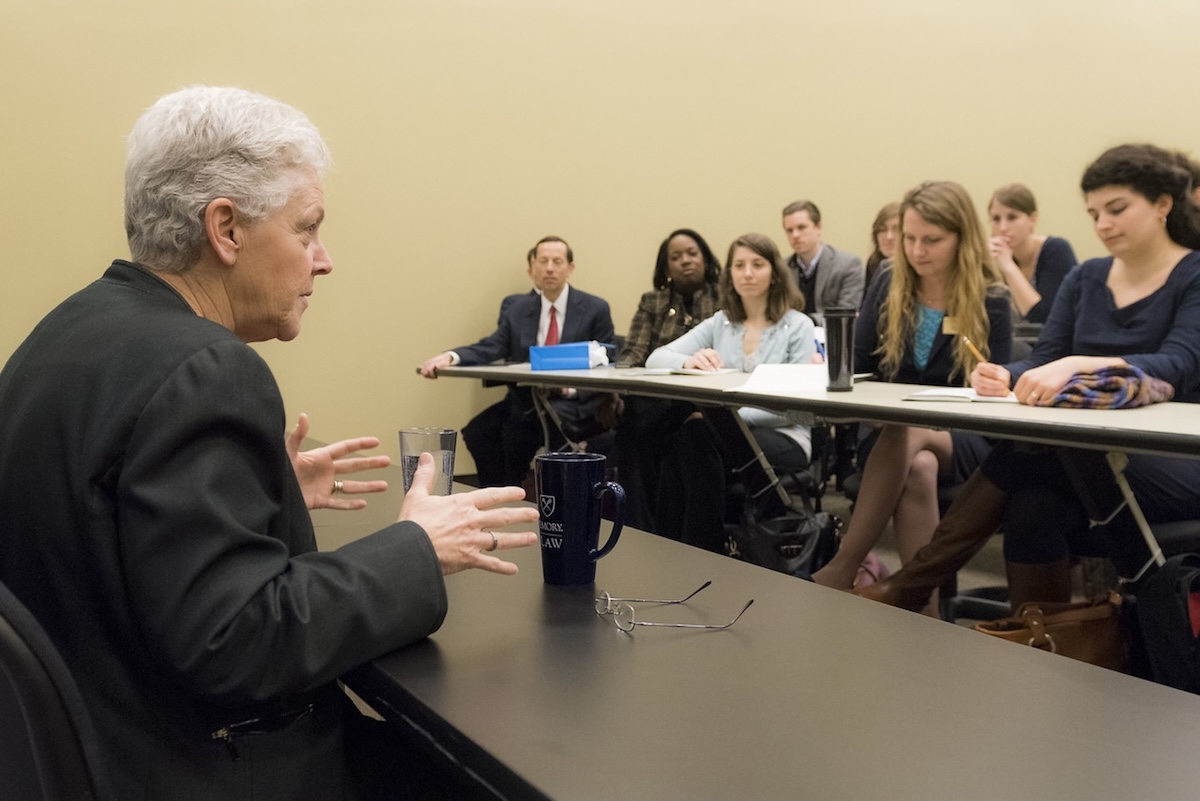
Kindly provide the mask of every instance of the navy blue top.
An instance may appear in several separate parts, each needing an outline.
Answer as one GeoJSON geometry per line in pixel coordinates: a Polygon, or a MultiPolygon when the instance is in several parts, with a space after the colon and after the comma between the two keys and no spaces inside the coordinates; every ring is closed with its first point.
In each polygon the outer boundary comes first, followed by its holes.
{"type": "MultiPolygon", "coordinates": [[[[890,266],[876,274],[866,292],[855,330],[854,371],[860,373],[871,372],[884,379],[879,367],[881,357],[875,352],[879,346],[881,317],[891,282],[892,270],[890,266]]],[[[919,367],[915,362],[913,342],[907,343],[903,360],[895,377],[890,379],[898,383],[926,384],[948,386],[964,386],[966,377],[954,366],[954,337],[943,332],[939,327],[925,365],[919,367]]],[[[992,362],[1002,363],[1011,357],[1012,339],[1012,308],[1010,295],[1003,289],[987,295],[984,300],[989,323],[988,350],[992,362]]]]}
{"type": "Polygon", "coordinates": [[[1069,273],[1061,286],[1050,314],[1029,357],[1008,366],[1014,384],[1026,370],[1072,355],[1120,357],[1150,375],[1171,383],[1175,388],[1177,401],[1200,402],[1200,252],[1192,251],[1177,264],[1162,287],[1149,295],[1118,309],[1106,282],[1113,263],[1112,257],[1088,260],[1069,273]]]}
{"type": "Polygon", "coordinates": [[[1024,316],[1025,321],[1033,323],[1044,323],[1052,309],[1054,300],[1066,275],[1078,262],[1070,244],[1067,240],[1049,235],[1043,244],[1035,266],[1032,285],[1042,297],[1024,316]]]}

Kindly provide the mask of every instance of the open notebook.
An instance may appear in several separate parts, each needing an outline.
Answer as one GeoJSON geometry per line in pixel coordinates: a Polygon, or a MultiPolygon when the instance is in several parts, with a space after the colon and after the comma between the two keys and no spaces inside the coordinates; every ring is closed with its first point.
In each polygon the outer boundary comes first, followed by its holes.
{"type": "Polygon", "coordinates": [[[973,388],[965,387],[936,387],[922,390],[906,395],[903,400],[914,401],[984,402],[993,403],[1019,403],[1011,391],[1005,396],[987,396],[978,394],[973,388]]]}

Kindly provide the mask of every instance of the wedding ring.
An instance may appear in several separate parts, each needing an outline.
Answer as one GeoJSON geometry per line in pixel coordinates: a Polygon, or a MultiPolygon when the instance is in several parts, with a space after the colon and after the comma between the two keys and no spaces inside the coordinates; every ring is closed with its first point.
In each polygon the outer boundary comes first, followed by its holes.
{"type": "Polygon", "coordinates": [[[498,546],[498,541],[495,532],[487,532],[491,535],[492,541],[491,546],[485,549],[486,551],[490,552],[495,551],[498,546]]]}
{"type": "Polygon", "coordinates": [[[332,494],[339,494],[343,493],[344,489],[344,485],[342,480],[334,480],[332,494]]]}

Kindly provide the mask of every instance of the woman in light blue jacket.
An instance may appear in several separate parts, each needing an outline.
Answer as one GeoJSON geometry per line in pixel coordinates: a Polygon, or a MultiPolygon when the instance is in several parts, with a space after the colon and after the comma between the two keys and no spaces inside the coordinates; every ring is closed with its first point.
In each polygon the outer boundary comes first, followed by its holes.
{"type": "MultiPolygon", "coordinates": [[[[743,234],[731,244],[720,280],[720,311],[678,339],[653,351],[646,361],[647,367],[711,370],[734,369],[750,373],[758,364],[811,364],[816,353],[813,322],[799,310],[804,301],[772,240],[763,234],[743,234]]],[[[672,448],[676,470],[664,468],[658,503],[676,507],[676,514],[664,514],[660,533],[719,552],[723,543],[725,465],[719,455],[721,447],[698,413],[682,430],[678,447],[672,448]]],[[[745,407],[738,409],[770,463],[778,469],[790,473],[807,468],[811,451],[810,430],[772,412],[745,407]]]]}

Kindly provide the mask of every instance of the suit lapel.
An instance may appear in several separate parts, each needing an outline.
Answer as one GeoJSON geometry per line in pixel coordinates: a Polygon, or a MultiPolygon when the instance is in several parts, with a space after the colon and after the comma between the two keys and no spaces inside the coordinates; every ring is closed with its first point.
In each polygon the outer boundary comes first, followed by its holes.
{"type": "Polygon", "coordinates": [[[949,372],[953,367],[953,353],[951,349],[954,337],[946,334],[939,330],[934,339],[924,373],[939,364],[944,364],[949,372]]]}
{"type": "Polygon", "coordinates": [[[525,351],[527,360],[529,348],[537,345],[537,337],[541,306],[541,296],[535,292],[525,298],[526,302],[520,313],[519,322],[519,333],[521,346],[525,351]]]}
{"type": "Polygon", "coordinates": [[[560,342],[572,342],[579,341],[579,333],[581,329],[584,295],[572,287],[568,293],[566,316],[566,320],[560,336],[560,342]]]}
{"type": "Polygon", "coordinates": [[[813,293],[815,298],[810,299],[814,308],[824,305],[822,299],[831,271],[829,267],[833,260],[835,252],[831,246],[823,243],[817,264],[817,270],[813,293]]]}

